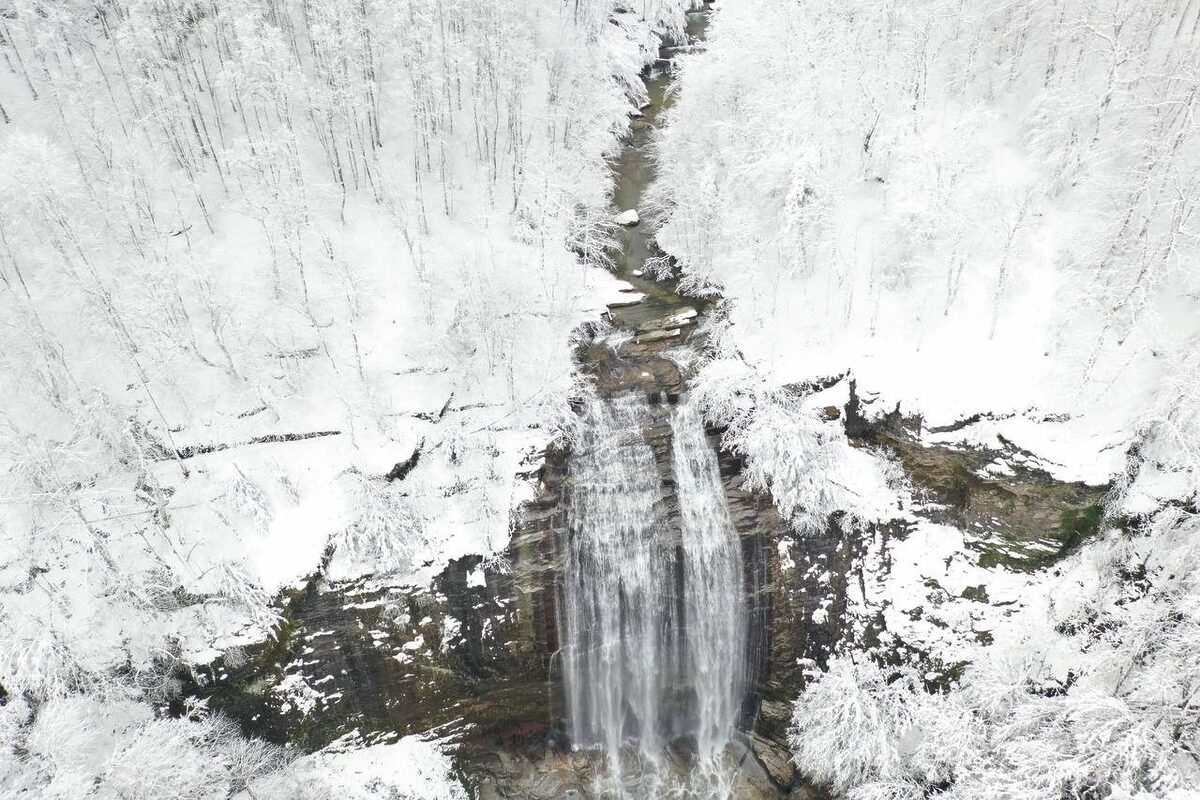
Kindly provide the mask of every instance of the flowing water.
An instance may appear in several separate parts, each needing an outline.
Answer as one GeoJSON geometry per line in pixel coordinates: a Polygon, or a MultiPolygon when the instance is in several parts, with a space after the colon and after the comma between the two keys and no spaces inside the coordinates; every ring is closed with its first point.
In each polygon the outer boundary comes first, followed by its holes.
{"type": "MultiPolygon", "coordinates": [[[[583,411],[583,433],[568,464],[566,552],[559,617],[569,734],[574,748],[598,756],[596,797],[723,799],[731,796],[737,767],[730,745],[735,736],[746,686],[747,608],[741,544],[727,508],[716,453],[698,412],[688,401],[669,349],[690,339],[691,322],[703,318],[703,309],[679,296],[670,282],[656,282],[643,274],[648,260],[660,256],[646,223],[621,230],[618,272],[643,299],[609,310],[618,333],[594,361],[604,361],[598,394],[583,411]]],[[[647,79],[649,102],[618,162],[614,212],[639,207],[654,171],[645,149],[668,101],[669,75],[655,69],[647,79]]],[[[689,14],[689,43],[702,40],[706,14],[689,14]]]]}
{"type": "Polygon", "coordinates": [[[596,399],[585,412],[586,432],[572,459],[568,546],[564,579],[564,669],[572,741],[577,748],[602,751],[607,767],[605,794],[634,797],[724,797],[725,749],[735,731],[742,699],[746,632],[741,546],[727,511],[716,458],[698,413],[686,402],[676,407],[649,404],[644,394],[629,392],[609,400],[596,399]],[[671,443],[670,466],[679,515],[670,516],[670,483],[664,480],[645,431],[655,424],[655,414],[668,416],[671,443]],[[683,771],[676,768],[681,752],[688,763],[683,771]]]}
{"type": "Polygon", "coordinates": [[[681,516],[685,647],[685,680],[692,686],[694,706],[690,733],[694,736],[700,757],[713,757],[727,744],[737,722],[742,699],[746,638],[746,613],[741,546],[731,519],[722,488],[716,456],[706,436],[701,417],[689,402],[678,406],[673,417],[673,465],[681,516]]]}
{"type": "Polygon", "coordinates": [[[671,736],[672,719],[665,706],[669,689],[681,678],[680,646],[672,577],[677,571],[676,547],[670,538],[662,503],[663,492],[655,457],[641,430],[649,423],[645,401],[631,394],[609,402],[595,400],[586,415],[587,432],[572,460],[574,483],[568,511],[570,523],[565,575],[565,673],[572,742],[578,747],[599,747],[615,760],[627,738],[654,752],[671,736]]]}

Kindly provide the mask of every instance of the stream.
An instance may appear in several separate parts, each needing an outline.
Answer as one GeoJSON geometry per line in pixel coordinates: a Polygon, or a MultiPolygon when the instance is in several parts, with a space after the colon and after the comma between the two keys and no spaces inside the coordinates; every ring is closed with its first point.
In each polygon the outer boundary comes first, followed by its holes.
{"type": "MultiPolygon", "coordinates": [[[[748,617],[741,544],[724,497],[717,455],[699,414],[686,398],[686,379],[672,350],[689,345],[704,310],[681,297],[670,283],[649,279],[648,262],[661,256],[642,223],[624,227],[615,260],[636,301],[609,308],[614,330],[583,353],[580,366],[595,372],[598,395],[583,412],[585,432],[568,462],[566,555],[559,612],[571,747],[597,755],[604,761],[590,788],[596,796],[725,798],[731,796],[736,763],[725,758],[737,730],[745,689],[748,617]]],[[[642,111],[617,166],[613,215],[634,209],[644,216],[641,199],[655,176],[646,148],[669,101],[666,91],[670,78],[658,62],[646,79],[650,102],[642,111]]],[[[689,14],[689,43],[703,39],[706,13],[689,14]]]]}
{"type": "MultiPolygon", "coordinates": [[[[687,395],[687,353],[703,348],[702,325],[711,302],[683,298],[672,281],[649,278],[646,262],[661,257],[644,223],[620,228],[613,256],[617,276],[628,283],[627,300],[609,306],[610,325],[576,351],[578,362],[593,388],[579,406],[583,433],[571,450],[551,448],[534,473],[540,496],[522,508],[508,549],[486,563],[477,555],[456,560],[428,587],[399,586],[379,575],[335,584],[318,575],[283,599],[283,620],[275,639],[228,653],[196,671],[183,693],[205,698],[250,733],[309,752],[337,742],[370,744],[428,732],[453,743],[464,784],[474,798],[673,798],[766,800],[783,796],[791,779],[782,727],[759,736],[764,702],[759,692],[766,672],[773,514],[769,500],[740,489],[739,463],[722,453],[687,395]]],[[[644,76],[649,97],[615,163],[613,214],[639,208],[655,174],[646,149],[668,101],[670,59],[681,46],[665,46],[644,76]]],[[[703,39],[708,9],[689,13],[685,48],[703,39]]]]}
{"type": "MultiPolygon", "coordinates": [[[[832,514],[823,528],[797,537],[766,494],[749,487],[741,458],[719,448],[719,431],[708,430],[688,393],[690,354],[705,351],[705,323],[714,301],[682,297],[673,281],[652,279],[646,265],[662,258],[645,223],[620,228],[611,258],[628,291],[607,310],[610,324],[585,326],[575,356],[590,386],[576,406],[582,429],[575,442],[530,455],[523,475],[537,495],[514,514],[511,540],[501,553],[456,558],[428,585],[408,586],[384,574],[333,582],[320,572],[280,598],[281,623],[273,639],[236,648],[181,675],[183,697],[201,697],[248,733],[308,753],[333,744],[355,747],[426,734],[452,745],[458,775],[472,800],[605,800],[618,799],[766,800],[827,797],[792,765],[789,737],[794,699],[834,652],[887,647],[893,661],[922,655],[888,629],[888,610],[933,623],[951,600],[972,610],[967,634],[986,644],[989,630],[975,630],[975,613],[993,603],[984,584],[955,596],[926,576],[910,607],[891,609],[888,595],[868,601],[868,589],[889,577],[891,547],[910,536],[912,520],[896,519],[859,530],[832,514]]],[[[898,414],[865,415],[852,379],[845,406],[825,408],[827,424],[840,425],[851,445],[883,450],[896,460],[924,503],[915,514],[968,532],[980,565],[1025,572],[1046,569],[1096,532],[1105,488],[1058,482],[1015,451],[925,443],[913,434],[922,420],[898,414]],[[998,458],[1010,467],[1006,476],[987,471],[998,458]]],[[[613,216],[642,205],[655,174],[646,148],[668,105],[671,58],[704,37],[706,11],[688,14],[688,42],[663,48],[645,75],[648,97],[613,168],[613,216]]]]}

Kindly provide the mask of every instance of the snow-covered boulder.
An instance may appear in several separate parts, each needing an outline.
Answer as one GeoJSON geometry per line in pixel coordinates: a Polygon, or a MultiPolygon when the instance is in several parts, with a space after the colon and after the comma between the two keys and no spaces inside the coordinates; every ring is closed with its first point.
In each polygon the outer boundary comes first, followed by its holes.
{"type": "Polygon", "coordinates": [[[640,221],[640,217],[636,209],[628,209],[615,216],[614,220],[618,224],[629,227],[636,226],[640,221]]]}

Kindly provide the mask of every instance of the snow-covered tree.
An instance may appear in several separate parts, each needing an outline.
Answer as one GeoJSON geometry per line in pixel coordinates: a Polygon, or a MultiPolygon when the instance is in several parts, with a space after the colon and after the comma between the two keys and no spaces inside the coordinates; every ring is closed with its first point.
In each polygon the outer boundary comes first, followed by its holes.
{"type": "Polygon", "coordinates": [[[598,313],[611,174],[607,163],[643,90],[637,76],[662,34],[681,30],[685,1],[655,0],[615,21],[611,2],[378,0],[14,0],[0,4],[0,623],[0,692],[6,697],[3,745],[18,747],[13,779],[49,796],[231,796],[268,767],[253,743],[229,739],[226,722],[145,717],[195,655],[231,633],[268,635],[278,618],[277,591],[319,570],[332,543],[336,570],[385,568],[420,582],[445,563],[451,538],[488,554],[506,541],[509,509],[522,495],[516,474],[523,454],[552,438],[577,380],[570,352],[572,330],[598,313]],[[78,717],[80,754],[104,758],[76,766],[50,730],[78,717]],[[430,444],[412,475],[390,482],[382,478],[422,440],[430,444]],[[102,714],[134,719],[118,732],[95,721],[102,714]]]}

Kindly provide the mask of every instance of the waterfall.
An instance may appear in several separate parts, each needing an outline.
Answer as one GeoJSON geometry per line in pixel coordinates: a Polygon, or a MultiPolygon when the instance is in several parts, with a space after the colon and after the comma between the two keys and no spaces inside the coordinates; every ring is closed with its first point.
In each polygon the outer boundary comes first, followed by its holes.
{"type": "Polygon", "coordinates": [[[571,482],[563,601],[564,671],[571,738],[577,748],[603,750],[619,795],[622,772],[628,772],[630,753],[640,766],[658,764],[669,745],[686,742],[700,761],[715,761],[734,732],[742,697],[746,618],[740,545],[725,503],[715,456],[697,412],[686,403],[667,413],[666,406],[649,406],[643,395],[631,393],[607,401],[595,400],[585,412],[585,432],[571,460],[571,482]],[[644,432],[670,412],[672,470],[680,513],[676,523],[669,513],[671,492],[644,432]]]}
{"type": "Polygon", "coordinates": [[[726,744],[735,727],[742,700],[747,618],[744,593],[741,546],[726,504],[716,456],[706,437],[701,416],[689,402],[678,406],[673,418],[673,467],[680,509],[682,536],[686,676],[695,693],[694,733],[700,755],[712,755],[726,744]]]}
{"type": "Polygon", "coordinates": [[[565,638],[564,661],[571,734],[575,746],[601,748],[614,758],[627,738],[650,750],[662,743],[661,701],[666,688],[677,675],[678,657],[671,578],[675,571],[675,552],[667,538],[667,524],[659,502],[663,492],[654,454],[642,435],[650,421],[645,404],[631,394],[611,402],[593,401],[585,417],[586,433],[572,459],[573,484],[568,509],[570,526],[565,573],[565,638]]]}

